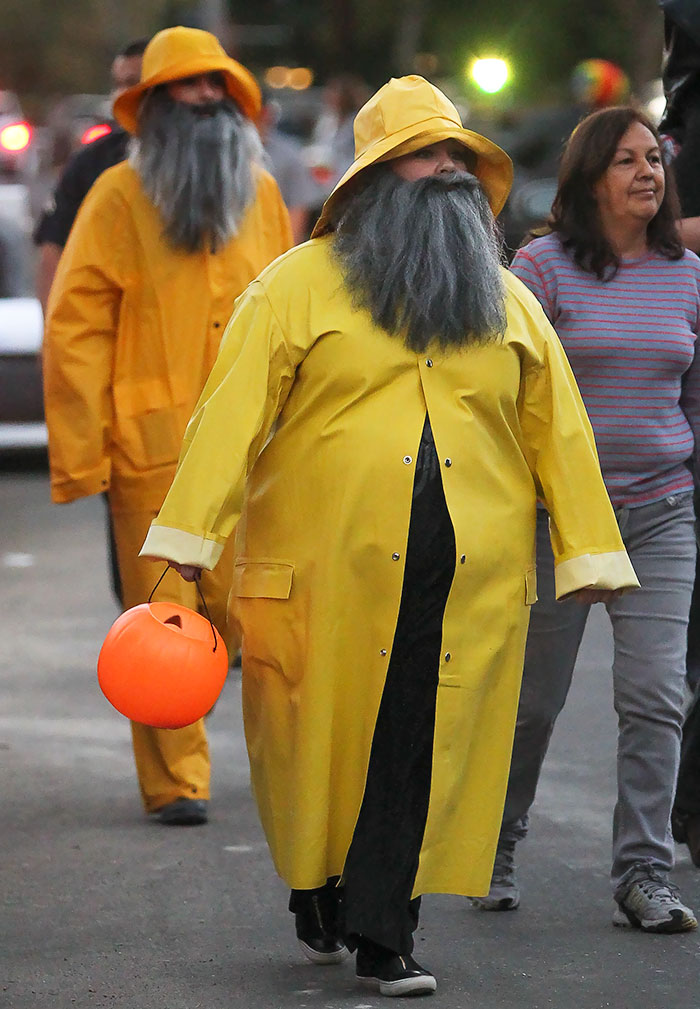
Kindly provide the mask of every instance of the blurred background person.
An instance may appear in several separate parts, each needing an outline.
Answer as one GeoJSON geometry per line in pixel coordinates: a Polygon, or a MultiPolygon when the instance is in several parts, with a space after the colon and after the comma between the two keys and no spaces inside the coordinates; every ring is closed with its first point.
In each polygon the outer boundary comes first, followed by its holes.
{"type": "Polygon", "coordinates": [[[546,219],[555,192],[560,160],[565,144],[578,122],[593,111],[618,104],[628,96],[630,88],[629,78],[619,66],[609,60],[591,58],[579,62],[572,71],[568,83],[569,99],[562,104],[536,110],[525,116],[517,131],[506,145],[514,164],[514,188],[501,217],[505,243],[511,257],[528,231],[546,219]],[[538,184],[539,199],[532,200],[533,190],[529,183],[538,184]],[[534,208],[539,216],[531,216],[534,208]]]}
{"type": "MultiPolygon", "coordinates": [[[[55,190],[41,215],[34,232],[34,240],[39,249],[37,274],[37,294],[45,313],[50,288],[60,256],[81,203],[95,180],[105,169],[123,160],[126,156],[129,133],[116,124],[107,135],[96,140],[74,154],[66,166],[55,190]]],[[[110,69],[112,101],[125,90],[137,84],[140,80],[142,59],[148,40],[144,38],[129,43],[115,57],[110,69]]]]}
{"type": "MultiPolygon", "coordinates": [[[[664,56],[663,81],[666,106],[660,128],[668,142],[666,151],[677,185],[683,218],[681,228],[684,243],[696,251],[700,251],[700,4],[680,3],[676,0],[659,0],[664,16],[665,51],[664,56]]],[[[683,729],[681,757],[672,817],[673,836],[678,842],[687,844],[693,863],[700,868],[700,560],[697,559],[694,590],[690,610],[686,667],[687,682],[692,696],[683,729]]]]}
{"type": "MultiPolygon", "coordinates": [[[[679,760],[684,691],[687,624],[695,567],[692,463],[700,440],[700,354],[696,353],[700,300],[700,260],[682,246],[676,228],[678,209],[673,182],[666,177],[656,130],[642,112],[620,107],[594,113],[577,127],[565,148],[548,233],[518,251],[511,269],[533,291],[559,335],[571,363],[593,427],[605,482],[642,589],[606,604],[614,636],[613,690],[618,720],[618,797],[613,820],[612,886],[617,907],[612,921],[652,932],[678,932],[697,927],[696,919],[667,877],[675,861],[669,824],[679,760]]],[[[553,727],[567,695],[590,606],[555,601],[547,513],[539,511],[537,547],[538,600],[532,611],[507,797],[490,892],[473,903],[486,910],[512,910],[520,904],[514,859],[515,844],[527,834],[528,816],[553,727]]]]}
{"type": "Polygon", "coordinates": [[[304,157],[302,145],[295,139],[283,133],[278,126],[280,110],[269,89],[262,87],[263,105],[258,125],[269,162],[269,168],[278,184],[289,213],[295,244],[305,241],[309,236],[311,228],[310,215],[321,199],[319,189],[312,176],[308,165],[304,157]]]}
{"type": "MultiPolygon", "coordinates": [[[[673,164],[673,172],[678,190],[683,218],[700,217],[700,180],[697,175],[700,162],[700,3],[679,2],[679,0],[659,0],[664,16],[664,60],[662,76],[666,105],[659,129],[668,144],[666,150],[673,164]]],[[[691,234],[684,232],[685,243],[697,251],[700,246],[700,227],[691,234]]]]}
{"type": "Polygon", "coordinates": [[[548,109],[540,110],[527,119],[521,127],[511,153],[517,164],[538,178],[557,175],[562,151],[570,135],[578,122],[593,111],[618,104],[628,96],[630,85],[627,76],[620,67],[608,60],[594,58],[581,61],[574,67],[569,80],[570,102],[548,109]]]}
{"type": "Polygon", "coordinates": [[[370,90],[367,84],[356,74],[344,73],[330,78],[323,88],[323,106],[314,127],[308,152],[313,174],[322,191],[319,207],[343,175],[354,159],[354,139],[353,126],[356,113],[369,98],[370,90]]]}
{"type": "MultiPolygon", "coordinates": [[[[260,112],[260,91],[250,72],[228,57],[213,34],[177,26],[158,33],[145,49],[140,82],[115,98],[114,116],[132,138],[129,159],[101,173],[83,202],[58,265],[48,304],[44,349],[45,400],[53,501],[60,503],[108,491],[125,608],[147,601],[157,577],[152,565],[136,555],[172,479],[185,426],[210,370],[235,299],[262,268],[292,245],[290,222],[276,183],[265,170],[261,140],[254,124],[260,112]]],[[[206,823],[210,784],[210,760],[203,720],[180,730],[161,730],[132,723],[134,755],[144,807],[166,825],[206,823]]],[[[230,572],[225,565],[202,582],[213,617],[224,635],[230,572]]],[[[198,607],[197,592],[176,577],[165,580],[156,597],[198,607]]]]}
{"type": "MultiPolygon", "coordinates": [[[[74,154],[65,168],[57,186],[42,214],[34,231],[34,241],[38,248],[36,291],[45,315],[50,288],[61,254],[80,206],[93,183],[104,170],[126,158],[129,133],[114,122],[114,126],[106,136],[99,138],[74,154]]],[[[115,57],[110,69],[112,101],[125,90],[138,84],[141,75],[142,59],[148,40],[144,38],[129,43],[115,57]]],[[[122,590],[113,528],[106,494],[108,553],[112,589],[118,602],[122,604],[122,590]]]]}

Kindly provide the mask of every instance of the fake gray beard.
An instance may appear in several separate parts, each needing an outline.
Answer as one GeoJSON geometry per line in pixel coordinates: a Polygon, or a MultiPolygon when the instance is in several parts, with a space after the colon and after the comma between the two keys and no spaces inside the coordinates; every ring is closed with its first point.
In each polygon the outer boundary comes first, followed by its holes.
{"type": "Polygon", "coordinates": [[[375,323],[393,335],[401,335],[409,349],[422,353],[433,340],[445,347],[459,347],[500,339],[506,328],[505,291],[500,264],[500,243],[490,208],[476,177],[464,172],[432,176],[412,182],[400,178],[389,168],[382,166],[369,177],[368,183],[339,208],[335,218],[334,251],[355,306],[367,309],[375,323]]]}
{"type": "Polygon", "coordinates": [[[230,98],[198,109],[175,101],[164,90],[156,89],[143,100],[140,117],[140,134],[131,141],[129,159],[139,175],[146,193],[159,211],[164,221],[164,236],[173,247],[190,253],[208,246],[215,253],[237,233],[243,217],[255,194],[257,166],[262,166],[264,159],[261,141],[254,125],[245,119],[230,98]]]}

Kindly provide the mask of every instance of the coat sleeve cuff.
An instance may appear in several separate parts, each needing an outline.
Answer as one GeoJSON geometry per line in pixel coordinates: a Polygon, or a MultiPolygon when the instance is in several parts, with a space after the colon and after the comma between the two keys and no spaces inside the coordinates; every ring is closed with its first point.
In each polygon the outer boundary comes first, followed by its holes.
{"type": "Polygon", "coordinates": [[[140,552],[139,556],[171,560],[176,562],[210,570],[215,567],[224,549],[224,544],[182,530],[152,523],[140,552]]]}
{"type": "Polygon", "coordinates": [[[639,587],[639,583],[626,551],[619,551],[597,554],[585,554],[559,563],[555,569],[555,581],[556,595],[558,599],[583,588],[609,589],[632,588],[639,587]]]}
{"type": "Polygon", "coordinates": [[[102,465],[77,477],[67,478],[53,478],[51,482],[51,498],[56,503],[67,503],[77,499],[108,491],[110,487],[110,481],[111,469],[109,461],[105,461],[102,465]]]}

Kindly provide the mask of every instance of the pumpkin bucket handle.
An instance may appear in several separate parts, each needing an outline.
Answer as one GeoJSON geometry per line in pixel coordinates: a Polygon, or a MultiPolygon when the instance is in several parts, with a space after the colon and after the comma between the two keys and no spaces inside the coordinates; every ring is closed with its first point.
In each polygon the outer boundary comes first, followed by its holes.
{"type": "MultiPolygon", "coordinates": [[[[215,629],[199,582],[199,577],[195,577],[195,582],[204,610],[206,617],[210,624],[212,631],[214,643],[213,652],[217,652],[218,642],[215,629]]],[[[155,592],[170,568],[170,564],[166,566],[152,590],[148,598],[148,603],[150,603],[155,592]]]]}

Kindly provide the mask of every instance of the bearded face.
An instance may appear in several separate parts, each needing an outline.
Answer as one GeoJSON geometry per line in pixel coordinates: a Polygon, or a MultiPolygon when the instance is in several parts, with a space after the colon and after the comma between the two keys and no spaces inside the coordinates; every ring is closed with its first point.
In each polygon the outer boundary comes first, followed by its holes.
{"type": "Polygon", "coordinates": [[[434,341],[445,347],[459,347],[500,339],[506,328],[505,293],[500,262],[500,244],[493,216],[478,180],[468,172],[433,175],[412,182],[402,179],[384,164],[369,172],[365,185],[338,208],[334,217],[334,251],[355,306],[368,309],[375,323],[393,335],[401,336],[410,349],[421,353],[434,341]]]}
{"type": "Polygon", "coordinates": [[[156,88],[144,98],[140,112],[140,135],[132,140],[129,158],[139,174],[146,193],[159,211],[164,221],[164,236],[172,247],[189,253],[208,247],[215,252],[237,234],[243,217],[255,194],[257,168],[265,162],[258,131],[240,112],[234,102],[226,96],[222,101],[203,105],[190,105],[173,100],[165,88],[156,88]]]}

